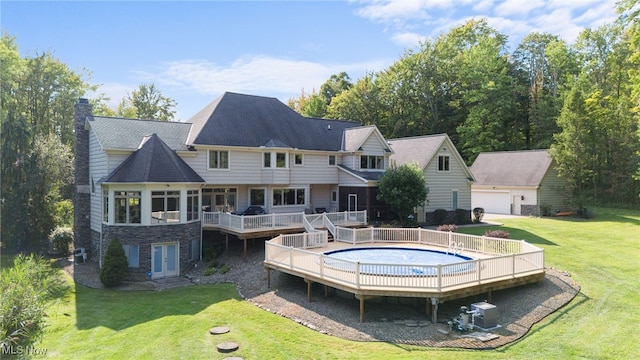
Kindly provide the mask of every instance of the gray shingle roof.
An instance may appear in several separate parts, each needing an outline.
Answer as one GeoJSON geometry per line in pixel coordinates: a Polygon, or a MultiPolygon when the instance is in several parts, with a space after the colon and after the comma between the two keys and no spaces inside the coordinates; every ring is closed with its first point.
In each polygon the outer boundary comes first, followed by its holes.
{"type": "Polygon", "coordinates": [[[103,150],[111,149],[128,150],[133,151],[137,149],[142,138],[155,133],[173,150],[187,150],[186,141],[192,124],[179,122],[164,122],[158,121],[94,116],[88,122],[96,136],[103,150]]]}
{"type": "Polygon", "coordinates": [[[348,129],[345,133],[345,140],[344,151],[356,151],[361,150],[360,148],[366,140],[375,129],[375,126],[362,126],[348,129]]]}
{"type": "Polygon", "coordinates": [[[366,180],[369,181],[377,181],[381,179],[385,172],[381,171],[357,171],[346,166],[340,164],[336,165],[341,169],[351,174],[366,180]]]}
{"type": "Polygon", "coordinates": [[[470,168],[476,180],[476,184],[481,185],[522,186],[539,186],[545,174],[551,165],[552,159],[545,148],[541,150],[515,151],[511,151],[480,153],[470,168]]]}
{"type": "Polygon", "coordinates": [[[398,166],[409,163],[416,163],[420,169],[424,169],[428,163],[434,156],[447,137],[447,134],[435,134],[437,135],[432,135],[412,137],[393,139],[388,140],[394,152],[390,157],[391,162],[395,162],[398,166]]]}
{"type": "Polygon", "coordinates": [[[187,121],[194,124],[188,139],[188,144],[199,145],[241,146],[245,147],[280,146],[307,150],[336,151],[341,150],[343,133],[345,129],[361,125],[359,123],[346,121],[309,118],[302,116],[275,98],[247,95],[227,92],[187,121]]]}
{"type": "Polygon", "coordinates": [[[153,134],[144,138],[138,150],[133,153],[110,174],[106,178],[103,182],[110,183],[133,183],[137,182],[150,183],[205,183],[205,181],[174,152],[169,146],[160,139],[157,134],[153,134]]]}

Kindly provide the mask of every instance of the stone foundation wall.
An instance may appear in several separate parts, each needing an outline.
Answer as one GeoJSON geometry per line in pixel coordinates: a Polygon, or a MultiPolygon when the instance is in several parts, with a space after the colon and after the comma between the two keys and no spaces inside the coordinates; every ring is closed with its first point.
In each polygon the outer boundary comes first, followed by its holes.
{"type": "Polygon", "coordinates": [[[521,215],[528,216],[540,216],[541,214],[538,206],[536,205],[521,205],[521,215]]]}
{"type": "Polygon", "coordinates": [[[148,274],[151,270],[152,262],[152,244],[175,242],[179,242],[179,252],[180,274],[182,275],[188,269],[190,264],[189,255],[189,246],[191,241],[198,239],[198,245],[201,237],[201,226],[200,222],[191,222],[193,223],[156,226],[123,226],[103,225],[103,241],[102,248],[104,253],[111,239],[118,238],[123,245],[139,245],[139,267],[135,268],[129,268],[129,275],[127,280],[134,281],[141,281],[148,280],[148,274]]]}

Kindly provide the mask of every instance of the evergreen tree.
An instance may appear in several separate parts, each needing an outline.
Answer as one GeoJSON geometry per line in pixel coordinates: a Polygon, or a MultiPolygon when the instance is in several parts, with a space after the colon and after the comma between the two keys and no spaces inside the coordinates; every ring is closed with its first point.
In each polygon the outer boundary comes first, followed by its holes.
{"type": "Polygon", "coordinates": [[[117,238],[113,238],[110,242],[107,248],[102,268],[100,272],[100,281],[107,287],[113,287],[122,283],[128,272],[128,262],[121,243],[117,238]]]}

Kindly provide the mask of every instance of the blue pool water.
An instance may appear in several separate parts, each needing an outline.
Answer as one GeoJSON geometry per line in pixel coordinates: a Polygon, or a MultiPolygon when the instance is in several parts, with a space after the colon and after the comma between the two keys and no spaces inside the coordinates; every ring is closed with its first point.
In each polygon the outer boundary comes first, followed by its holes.
{"type": "Polygon", "coordinates": [[[367,248],[355,248],[331,251],[325,253],[325,265],[348,271],[355,271],[355,263],[361,263],[360,268],[361,273],[381,275],[421,275],[430,276],[437,275],[437,265],[443,265],[461,263],[456,265],[442,267],[442,274],[454,274],[472,270],[476,265],[472,262],[466,262],[474,259],[466,256],[432,250],[410,248],[382,247],[369,247],[367,248]]]}

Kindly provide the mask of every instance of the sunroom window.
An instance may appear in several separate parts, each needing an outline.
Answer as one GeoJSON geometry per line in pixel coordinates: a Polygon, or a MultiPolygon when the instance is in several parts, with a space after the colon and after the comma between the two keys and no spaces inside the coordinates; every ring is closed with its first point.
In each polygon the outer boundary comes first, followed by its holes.
{"type": "Polygon", "coordinates": [[[138,191],[120,191],[115,193],[115,222],[125,224],[141,224],[141,207],[140,203],[141,193],[138,191]]]}
{"type": "Polygon", "coordinates": [[[180,191],[154,191],[151,193],[152,197],[151,224],[174,222],[180,222],[180,211],[179,207],[180,201],[180,191]]]}

